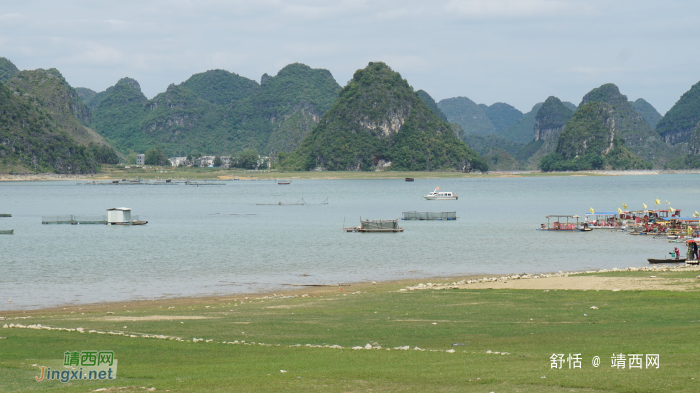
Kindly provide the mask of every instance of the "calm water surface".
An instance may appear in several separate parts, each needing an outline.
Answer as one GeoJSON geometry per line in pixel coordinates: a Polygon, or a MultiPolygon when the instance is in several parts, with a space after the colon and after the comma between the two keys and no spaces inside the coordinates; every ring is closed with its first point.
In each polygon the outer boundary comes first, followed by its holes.
{"type": "Polygon", "coordinates": [[[535,230],[548,214],[585,214],[591,206],[600,211],[617,209],[623,202],[640,210],[643,202],[652,207],[654,199],[668,200],[687,215],[700,208],[700,175],[652,175],[648,176],[500,178],[472,179],[418,179],[411,184],[400,180],[296,180],[286,187],[271,181],[235,181],[222,186],[79,186],[74,182],[0,182],[0,213],[12,213],[13,218],[0,218],[0,229],[15,228],[15,235],[0,235],[0,310],[28,309],[69,304],[290,289],[283,284],[323,284],[481,273],[494,274],[643,266],[648,257],[664,257],[674,246],[666,241],[602,230],[585,233],[549,233],[535,230]],[[403,221],[404,233],[390,234],[344,233],[341,227],[359,225],[360,218],[399,219],[403,211],[419,211],[457,211],[458,221],[403,221]],[[98,225],[41,225],[41,215],[105,215],[105,208],[127,206],[149,225],[129,227],[98,225]],[[436,187],[460,194],[459,201],[426,201],[421,197],[436,187]],[[307,206],[276,205],[279,201],[293,203],[303,198],[307,206]]]}

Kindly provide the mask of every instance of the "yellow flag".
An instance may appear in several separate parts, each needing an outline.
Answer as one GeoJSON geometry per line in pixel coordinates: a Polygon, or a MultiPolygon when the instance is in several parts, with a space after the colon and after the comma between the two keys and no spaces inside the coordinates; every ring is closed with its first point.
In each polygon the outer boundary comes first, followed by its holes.
{"type": "Polygon", "coordinates": [[[656,205],[660,204],[660,200],[659,199],[655,199],[655,204],[658,204],[656,205]]]}
{"type": "Polygon", "coordinates": [[[628,206],[624,203],[622,205],[625,210],[626,210],[628,206]]]}
{"type": "Polygon", "coordinates": [[[693,215],[693,217],[697,217],[696,218],[700,216],[700,215],[696,210],[693,215]]]}
{"type": "Polygon", "coordinates": [[[594,214],[595,212],[593,208],[592,207],[589,209],[591,214],[594,214]]]}
{"type": "Polygon", "coordinates": [[[674,214],[675,210],[674,208],[670,207],[669,206],[670,213],[673,214],[674,214]]]}
{"type": "Polygon", "coordinates": [[[647,205],[643,203],[643,208],[646,209],[647,209],[647,205]]]}
{"type": "Polygon", "coordinates": [[[623,212],[619,207],[618,210],[618,214],[622,214],[623,212]]]}
{"type": "Polygon", "coordinates": [[[666,199],[666,203],[669,205],[670,205],[670,201],[669,203],[666,199]]]}

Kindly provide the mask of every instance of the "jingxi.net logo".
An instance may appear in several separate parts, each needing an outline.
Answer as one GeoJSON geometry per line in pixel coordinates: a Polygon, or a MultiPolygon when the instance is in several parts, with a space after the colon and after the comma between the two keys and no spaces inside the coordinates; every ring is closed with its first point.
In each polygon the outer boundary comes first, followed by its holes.
{"type": "Polygon", "coordinates": [[[101,351],[88,350],[84,351],[65,351],[62,365],[60,360],[52,362],[52,366],[40,366],[40,375],[35,377],[36,381],[54,380],[58,380],[65,383],[70,381],[81,380],[111,380],[116,379],[117,373],[117,359],[114,359],[114,351],[101,351]]]}

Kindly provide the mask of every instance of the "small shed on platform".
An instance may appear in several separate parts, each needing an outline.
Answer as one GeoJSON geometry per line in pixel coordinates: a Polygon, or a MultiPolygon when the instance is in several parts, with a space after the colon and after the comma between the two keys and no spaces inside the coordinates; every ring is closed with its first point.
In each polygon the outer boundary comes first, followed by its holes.
{"type": "Polygon", "coordinates": [[[122,207],[113,208],[107,209],[108,213],[107,221],[108,225],[119,224],[127,223],[132,221],[131,212],[131,208],[122,207]]]}

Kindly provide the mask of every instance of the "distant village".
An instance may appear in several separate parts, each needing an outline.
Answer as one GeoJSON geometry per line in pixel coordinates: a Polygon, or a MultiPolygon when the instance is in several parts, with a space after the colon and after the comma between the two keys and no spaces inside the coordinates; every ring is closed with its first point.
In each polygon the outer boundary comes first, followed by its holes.
{"type": "MultiPolygon", "coordinates": [[[[217,167],[228,168],[232,167],[232,160],[231,156],[201,156],[196,158],[188,157],[170,157],[169,160],[171,165],[177,167],[181,166],[186,167],[217,167]],[[221,161],[217,163],[217,157],[221,161]]],[[[270,165],[269,157],[262,157],[258,156],[257,164],[254,169],[259,169],[264,168],[269,169],[270,165]]],[[[145,165],[146,158],[146,154],[138,154],[136,157],[136,165],[142,166],[145,165]]]]}

